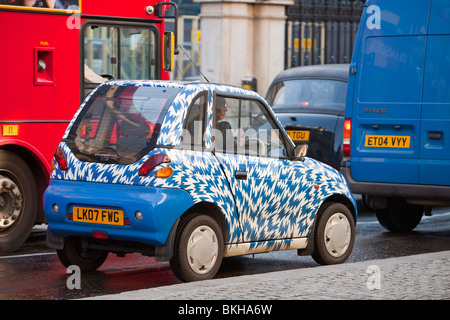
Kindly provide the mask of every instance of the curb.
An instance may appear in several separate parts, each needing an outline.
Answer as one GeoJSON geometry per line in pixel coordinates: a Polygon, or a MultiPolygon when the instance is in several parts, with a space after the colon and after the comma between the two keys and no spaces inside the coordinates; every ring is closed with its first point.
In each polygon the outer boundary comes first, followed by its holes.
{"type": "Polygon", "coordinates": [[[438,252],[393,258],[374,260],[336,265],[313,267],[260,274],[208,280],[199,282],[185,283],[108,295],[86,298],[90,300],[215,300],[219,299],[234,300],[292,300],[299,299],[303,300],[330,299],[396,300],[403,299],[422,300],[437,299],[450,299],[450,251],[438,252]]]}

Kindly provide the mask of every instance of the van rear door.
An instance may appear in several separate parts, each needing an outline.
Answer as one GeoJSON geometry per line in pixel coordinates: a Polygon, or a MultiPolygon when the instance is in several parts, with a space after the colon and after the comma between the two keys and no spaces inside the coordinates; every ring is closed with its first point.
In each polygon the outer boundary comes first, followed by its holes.
{"type": "Polygon", "coordinates": [[[352,109],[351,166],[351,173],[354,179],[358,181],[401,183],[419,183],[419,169],[420,141],[419,137],[423,84],[423,77],[428,19],[429,1],[419,0],[398,1],[384,0],[375,0],[370,2],[362,17],[366,22],[355,51],[355,55],[360,58],[352,63],[354,88],[352,98],[353,106],[347,106],[352,109]],[[397,15],[408,9],[408,14],[397,15]]]}
{"type": "Polygon", "coordinates": [[[450,185],[450,58],[449,54],[450,50],[450,4],[448,0],[433,0],[431,5],[425,68],[423,94],[421,133],[420,166],[420,181],[422,184],[445,185],[450,185]]]}

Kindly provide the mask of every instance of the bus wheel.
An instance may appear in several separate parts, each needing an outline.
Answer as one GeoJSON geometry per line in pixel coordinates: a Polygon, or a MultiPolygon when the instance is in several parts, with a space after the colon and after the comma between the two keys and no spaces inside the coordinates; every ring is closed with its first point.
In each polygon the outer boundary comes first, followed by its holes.
{"type": "Polygon", "coordinates": [[[93,271],[100,267],[104,262],[108,255],[108,251],[99,250],[87,248],[87,247],[83,245],[83,241],[81,238],[73,237],[65,238],[64,247],[62,250],[57,250],[57,254],[59,259],[63,265],[67,268],[72,265],[75,265],[79,267],[81,271],[86,272],[93,271]]]}
{"type": "Polygon", "coordinates": [[[173,258],[170,261],[170,265],[177,278],[183,281],[194,281],[210,279],[214,277],[218,270],[222,262],[224,246],[223,234],[221,229],[216,221],[212,217],[204,215],[199,215],[191,218],[182,225],[179,233],[176,238],[173,258]]]}
{"type": "Polygon", "coordinates": [[[0,150],[0,255],[9,253],[20,247],[27,239],[36,220],[38,197],[37,189],[34,177],[31,170],[22,158],[10,152],[4,150],[0,150]]]}
{"type": "Polygon", "coordinates": [[[407,232],[413,230],[420,222],[422,218],[424,210],[423,206],[415,205],[406,203],[404,200],[390,200],[387,208],[385,209],[376,210],[376,215],[379,222],[384,228],[390,231],[407,232]]]}

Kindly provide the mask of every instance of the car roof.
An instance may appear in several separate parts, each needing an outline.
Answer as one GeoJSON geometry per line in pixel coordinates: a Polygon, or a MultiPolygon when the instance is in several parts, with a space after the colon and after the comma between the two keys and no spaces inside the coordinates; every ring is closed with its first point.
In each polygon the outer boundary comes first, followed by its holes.
{"type": "Polygon", "coordinates": [[[323,65],[317,65],[296,67],[284,70],[277,75],[273,80],[272,84],[280,81],[287,80],[303,78],[314,78],[333,79],[345,81],[348,81],[349,71],[349,64],[327,64],[323,65]]]}
{"type": "MultiPolygon", "coordinates": [[[[259,93],[242,87],[222,84],[199,82],[178,81],[162,80],[114,80],[103,83],[102,85],[134,86],[155,87],[180,88],[182,93],[185,89],[185,93],[189,94],[204,90],[210,90],[221,95],[225,96],[229,95],[233,96],[238,95],[242,95],[246,97],[252,97],[256,98],[266,106],[268,112],[272,114],[274,118],[278,123],[281,128],[282,126],[275,114],[266,101],[259,93]]],[[[172,140],[161,140],[164,139],[172,139],[177,136],[173,134],[160,135],[158,142],[159,145],[174,145],[178,142],[172,142],[172,140]]],[[[172,105],[168,108],[173,108],[172,113],[169,109],[168,114],[174,115],[178,113],[180,117],[184,117],[185,114],[177,112],[182,105],[182,104],[177,103],[172,105]]],[[[173,123],[182,123],[181,121],[177,121],[172,117],[167,117],[164,121],[161,130],[162,132],[166,121],[168,121],[170,130],[174,129],[173,123]]]]}
{"type": "Polygon", "coordinates": [[[133,86],[162,87],[180,88],[191,87],[199,87],[215,91],[224,92],[231,92],[245,94],[245,93],[253,95],[257,93],[247,89],[241,87],[225,84],[220,84],[203,82],[189,81],[183,81],[161,80],[114,80],[103,83],[109,85],[133,86]]]}
{"type": "Polygon", "coordinates": [[[103,83],[103,85],[137,86],[154,87],[159,87],[176,88],[185,89],[189,91],[194,90],[209,90],[219,94],[230,95],[243,95],[249,97],[254,97],[266,103],[265,99],[258,93],[252,90],[247,89],[242,87],[225,84],[210,83],[202,82],[181,81],[163,80],[114,80],[103,83]]]}

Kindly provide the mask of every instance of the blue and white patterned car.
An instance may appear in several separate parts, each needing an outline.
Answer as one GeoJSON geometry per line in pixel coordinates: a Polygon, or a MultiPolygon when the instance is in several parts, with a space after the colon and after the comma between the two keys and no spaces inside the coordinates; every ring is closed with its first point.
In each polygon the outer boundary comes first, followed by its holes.
{"type": "Polygon", "coordinates": [[[291,249],[297,249],[299,255],[309,254],[321,265],[346,262],[352,250],[355,238],[356,204],[342,175],[330,167],[303,155],[295,146],[263,98],[254,92],[241,88],[222,85],[160,81],[113,81],[99,86],[84,102],[68,127],[62,141],[56,150],[50,184],[45,193],[44,208],[48,221],[47,244],[56,250],[64,266],[77,265],[83,270],[96,270],[105,260],[108,252],[118,253],[137,252],[155,257],[160,261],[168,260],[176,276],[184,282],[212,278],[217,273],[223,257],[291,249]]]}

